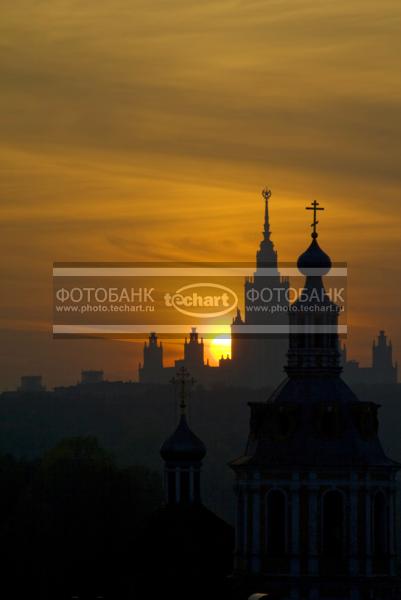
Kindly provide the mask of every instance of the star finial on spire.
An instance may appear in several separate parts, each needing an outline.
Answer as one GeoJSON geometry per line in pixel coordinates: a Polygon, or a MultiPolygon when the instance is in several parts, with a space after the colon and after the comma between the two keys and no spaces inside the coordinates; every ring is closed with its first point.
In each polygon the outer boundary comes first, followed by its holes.
{"type": "Polygon", "coordinates": [[[263,233],[265,239],[269,239],[271,234],[269,221],[268,202],[272,194],[271,190],[265,187],[262,191],[262,196],[265,200],[265,210],[264,229],[263,233]]]}
{"type": "Polygon", "coordinates": [[[317,226],[319,222],[316,218],[317,214],[317,211],[321,211],[325,209],[323,207],[319,207],[319,203],[315,200],[312,202],[310,207],[306,207],[306,210],[313,210],[313,221],[311,225],[313,229],[311,236],[314,240],[315,239],[319,236],[316,230],[316,226],[317,226]]]}
{"type": "Polygon", "coordinates": [[[264,188],[262,191],[262,195],[265,200],[268,201],[272,194],[271,190],[267,189],[269,188],[264,188]]]}
{"type": "Polygon", "coordinates": [[[171,383],[179,386],[179,390],[180,404],[179,404],[181,415],[184,416],[186,415],[186,409],[187,405],[186,400],[189,394],[190,390],[194,384],[195,380],[183,365],[178,371],[176,375],[171,379],[171,383]]]}

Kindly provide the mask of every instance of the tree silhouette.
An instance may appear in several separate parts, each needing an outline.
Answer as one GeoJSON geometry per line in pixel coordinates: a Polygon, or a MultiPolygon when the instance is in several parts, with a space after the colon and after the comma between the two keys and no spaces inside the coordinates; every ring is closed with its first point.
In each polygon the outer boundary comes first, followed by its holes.
{"type": "Polygon", "coordinates": [[[93,437],[76,437],[63,440],[40,460],[33,463],[14,460],[11,456],[0,457],[0,486],[3,491],[0,495],[0,530],[2,541],[1,563],[12,592],[9,597],[19,597],[24,593],[39,600],[49,598],[94,598],[98,596],[118,598],[136,575],[131,567],[139,550],[135,545],[146,517],[160,505],[162,496],[159,476],[143,467],[118,468],[110,454],[104,450],[93,437]]]}

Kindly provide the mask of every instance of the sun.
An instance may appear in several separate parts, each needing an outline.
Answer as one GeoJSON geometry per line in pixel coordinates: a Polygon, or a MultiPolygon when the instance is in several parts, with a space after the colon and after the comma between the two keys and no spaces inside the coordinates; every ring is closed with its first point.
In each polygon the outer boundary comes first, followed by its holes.
{"type": "Polygon", "coordinates": [[[209,351],[211,358],[218,362],[222,356],[225,358],[228,356],[231,357],[231,340],[230,336],[222,335],[211,340],[209,344],[209,351]]]}

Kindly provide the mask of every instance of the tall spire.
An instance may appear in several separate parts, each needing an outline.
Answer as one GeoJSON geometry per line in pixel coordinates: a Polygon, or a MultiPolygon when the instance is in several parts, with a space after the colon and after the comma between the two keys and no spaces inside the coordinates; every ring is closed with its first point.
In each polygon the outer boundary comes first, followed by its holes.
{"type": "Polygon", "coordinates": [[[262,190],[262,195],[265,200],[265,209],[264,224],[264,228],[263,232],[264,240],[269,241],[271,233],[269,219],[269,206],[268,202],[272,194],[271,190],[270,190],[266,188],[262,190]]]}
{"type": "Polygon", "coordinates": [[[260,244],[260,248],[257,252],[257,268],[277,268],[277,253],[272,242],[269,218],[269,200],[272,194],[271,190],[266,188],[262,190],[262,197],[264,198],[265,202],[264,223],[263,238],[260,244]]]}

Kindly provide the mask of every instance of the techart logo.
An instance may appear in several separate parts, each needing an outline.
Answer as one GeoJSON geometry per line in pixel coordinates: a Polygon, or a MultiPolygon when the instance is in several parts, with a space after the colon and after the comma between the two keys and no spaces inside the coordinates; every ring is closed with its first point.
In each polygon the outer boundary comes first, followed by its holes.
{"type": "Polygon", "coordinates": [[[235,292],[229,288],[220,284],[210,283],[196,283],[181,287],[173,294],[167,292],[164,296],[166,306],[174,308],[181,313],[187,316],[201,318],[211,318],[223,316],[236,308],[238,304],[238,298],[235,292]]]}

